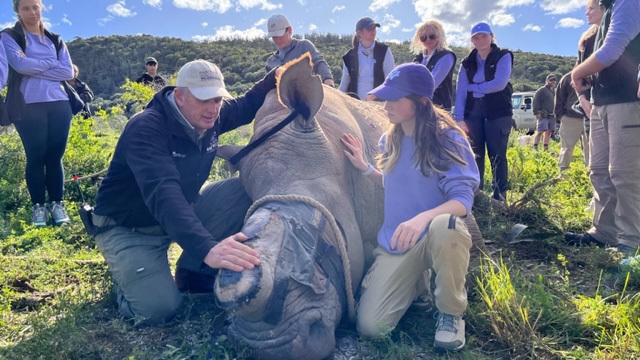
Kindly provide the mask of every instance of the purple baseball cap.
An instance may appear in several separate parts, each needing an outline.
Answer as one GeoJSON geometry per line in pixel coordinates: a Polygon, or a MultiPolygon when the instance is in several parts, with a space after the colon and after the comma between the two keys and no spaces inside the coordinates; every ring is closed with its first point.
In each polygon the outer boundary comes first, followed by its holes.
{"type": "Polygon", "coordinates": [[[372,90],[369,94],[373,94],[378,98],[385,101],[393,101],[398,100],[411,94],[414,94],[432,99],[434,94],[435,86],[434,78],[429,70],[424,65],[415,63],[406,63],[398,66],[388,75],[383,84],[372,90]]]}
{"type": "Polygon", "coordinates": [[[473,26],[471,30],[471,35],[472,37],[478,33],[491,34],[492,32],[491,28],[488,24],[484,22],[480,22],[473,26]]]}

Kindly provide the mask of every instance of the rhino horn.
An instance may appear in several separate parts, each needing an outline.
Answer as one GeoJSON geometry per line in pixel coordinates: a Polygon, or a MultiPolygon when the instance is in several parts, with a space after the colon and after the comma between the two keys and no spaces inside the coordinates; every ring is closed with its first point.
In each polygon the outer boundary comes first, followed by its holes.
{"type": "Polygon", "coordinates": [[[319,76],[312,74],[313,67],[310,53],[308,52],[300,57],[284,65],[285,70],[278,78],[278,84],[277,88],[279,101],[285,106],[292,110],[298,110],[304,119],[302,125],[304,129],[314,125],[312,123],[315,116],[320,109],[324,99],[324,94],[322,82],[319,76]]]}

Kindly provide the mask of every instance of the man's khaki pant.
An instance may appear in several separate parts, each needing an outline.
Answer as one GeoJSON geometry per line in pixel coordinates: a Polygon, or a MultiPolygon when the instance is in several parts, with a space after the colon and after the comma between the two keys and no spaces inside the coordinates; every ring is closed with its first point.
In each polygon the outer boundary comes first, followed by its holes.
{"type": "Polygon", "coordinates": [[[574,149],[579,139],[582,139],[583,149],[585,164],[588,165],[589,161],[588,153],[589,155],[588,139],[584,131],[584,119],[571,117],[562,117],[559,131],[561,142],[561,148],[558,161],[558,165],[561,171],[568,169],[572,160],[574,149]]]}
{"type": "Polygon", "coordinates": [[[620,243],[637,248],[640,244],[640,101],[637,102],[599,106],[594,106],[591,113],[590,148],[590,179],[594,189],[595,209],[593,219],[593,226],[588,233],[601,242],[614,245],[620,243]]]}
{"type": "Polygon", "coordinates": [[[357,328],[360,336],[377,337],[386,333],[394,328],[414,300],[424,289],[423,273],[428,269],[432,269],[436,274],[435,281],[436,287],[434,293],[436,307],[440,312],[457,316],[462,315],[467,307],[467,297],[465,282],[469,261],[469,252],[472,242],[463,219],[450,215],[440,215],[433,220],[426,235],[411,249],[403,254],[392,254],[380,247],[374,250],[375,260],[364,279],[361,286],[362,291],[357,314],[357,328]]]}

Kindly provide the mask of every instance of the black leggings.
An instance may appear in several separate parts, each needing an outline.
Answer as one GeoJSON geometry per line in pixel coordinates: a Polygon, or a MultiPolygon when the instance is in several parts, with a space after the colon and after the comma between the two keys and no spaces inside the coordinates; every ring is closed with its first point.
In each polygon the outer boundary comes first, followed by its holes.
{"type": "Polygon", "coordinates": [[[22,120],[16,122],[15,126],[19,134],[26,153],[26,182],[33,204],[45,204],[45,189],[48,194],[49,200],[59,202],[63,199],[64,176],[62,160],[66,147],[70,129],[72,113],[69,101],[56,101],[25,104],[22,120]]]}
{"type": "Polygon", "coordinates": [[[492,184],[493,197],[497,199],[501,196],[505,196],[508,188],[508,171],[506,154],[508,145],[508,140],[512,125],[512,118],[509,116],[496,118],[490,120],[486,118],[483,101],[476,100],[472,109],[466,120],[466,124],[469,130],[468,134],[472,148],[476,156],[476,161],[480,176],[480,189],[483,189],[485,168],[485,147],[489,157],[493,177],[492,184]]]}

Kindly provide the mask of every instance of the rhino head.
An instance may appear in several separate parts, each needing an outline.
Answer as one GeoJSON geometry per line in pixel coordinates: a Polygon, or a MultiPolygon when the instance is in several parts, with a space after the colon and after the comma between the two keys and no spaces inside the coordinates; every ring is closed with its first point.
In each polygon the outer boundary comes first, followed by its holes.
{"type": "MultiPolygon", "coordinates": [[[[374,104],[364,104],[321,84],[320,78],[311,74],[311,57],[307,54],[300,59],[286,65],[287,69],[278,80],[277,90],[270,93],[255,119],[253,141],[274,127],[294,109],[299,110],[295,119],[245,156],[238,164],[243,185],[255,203],[247,215],[243,231],[251,239],[246,242],[261,254],[261,266],[241,272],[221,270],[216,280],[215,294],[218,304],[229,312],[231,320],[229,334],[249,345],[260,359],[323,359],[335,349],[335,329],[343,319],[355,320],[355,307],[353,297],[362,277],[366,262],[365,253],[371,253],[364,243],[375,242],[376,232],[382,220],[382,191],[352,167],[344,155],[340,137],[348,131],[361,139],[370,160],[375,152],[377,140],[388,124],[383,110],[374,104]]],[[[222,157],[230,159],[240,148],[222,146],[217,153],[222,157]]]]}

